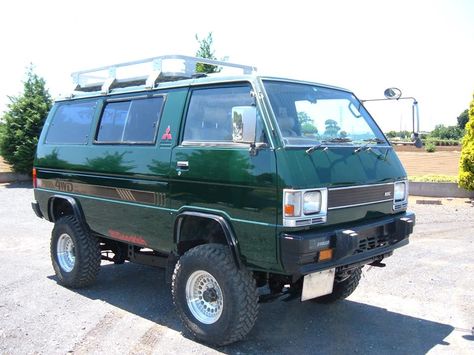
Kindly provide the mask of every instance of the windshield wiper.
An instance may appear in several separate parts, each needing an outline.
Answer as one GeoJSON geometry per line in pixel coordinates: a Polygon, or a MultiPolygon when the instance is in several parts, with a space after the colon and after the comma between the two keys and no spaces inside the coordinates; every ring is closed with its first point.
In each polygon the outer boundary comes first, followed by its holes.
{"type": "Polygon", "coordinates": [[[365,149],[366,150],[371,150],[371,147],[369,147],[370,142],[371,143],[378,143],[383,144],[381,143],[386,143],[386,141],[379,138],[372,138],[368,139],[364,139],[363,142],[367,142],[354,150],[354,153],[357,153],[365,149]]]}
{"type": "MultiPolygon", "coordinates": [[[[321,141],[321,142],[314,145],[307,149],[305,153],[310,154],[316,150],[317,150],[323,146],[323,144],[332,143],[347,143],[352,142],[352,140],[348,138],[337,137],[330,139],[321,141]]],[[[327,150],[328,148],[329,147],[324,147],[324,150],[327,150]]]]}
{"type": "MultiPolygon", "coordinates": [[[[317,150],[322,147],[322,143],[319,143],[317,144],[313,146],[312,146],[305,151],[307,152],[305,153],[310,154],[316,150],[317,150]]],[[[324,148],[327,149],[327,148],[328,147],[324,148]]]]}

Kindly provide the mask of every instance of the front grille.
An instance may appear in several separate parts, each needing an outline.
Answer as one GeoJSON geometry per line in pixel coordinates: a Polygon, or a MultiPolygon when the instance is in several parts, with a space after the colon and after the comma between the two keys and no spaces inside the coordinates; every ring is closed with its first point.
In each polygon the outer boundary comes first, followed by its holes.
{"type": "Polygon", "coordinates": [[[376,248],[383,247],[389,245],[389,237],[388,235],[386,236],[372,236],[364,238],[359,239],[358,247],[354,253],[355,254],[362,253],[376,248]]]}
{"type": "Polygon", "coordinates": [[[341,188],[329,189],[328,194],[328,209],[334,209],[346,207],[389,201],[393,201],[394,185],[392,183],[388,184],[360,186],[345,188],[341,188]]]}

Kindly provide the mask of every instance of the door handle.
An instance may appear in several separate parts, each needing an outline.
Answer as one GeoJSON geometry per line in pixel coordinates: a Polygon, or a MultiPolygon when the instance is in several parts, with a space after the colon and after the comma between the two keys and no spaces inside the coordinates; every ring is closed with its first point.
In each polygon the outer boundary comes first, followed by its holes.
{"type": "Polygon", "coordinates": [[[188,171],[189,169],[189,162],[187,161],[177,161],[177,167],[176,169],[178,176],[182,176],[181,175],[183,171],[188,171]]]}
{"type": "Polygon", "coordinates": [[[188,170],[189,168],[189,162],[187,161],[177,161],[177,166],[178,170],[188,170]]]}

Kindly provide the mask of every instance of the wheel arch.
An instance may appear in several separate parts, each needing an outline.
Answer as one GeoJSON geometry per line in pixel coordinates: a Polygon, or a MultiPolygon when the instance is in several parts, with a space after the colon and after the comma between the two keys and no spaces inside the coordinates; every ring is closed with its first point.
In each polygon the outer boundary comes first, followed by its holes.
{"type": "Polygon", "coordinates": [[[217,224],[220,228],[225,239],[225,243],[230,249],[234,260],[238,268],[241,268],[242,264],[238,247],[238,241],[230,223],[227,219],[220,215],[194,211],[183,211],[176,217],[174,227],[174,244],[177,246],[179,254],[179,246],[184,240],[182,233],[184,224],[187,218],[194,218],[201,219],[205,221],[211,221],[217,224]]]}
{"type": "Polygon", "coordinates": [[[62,195],[55,195],[57,194],[51,196],[48,200],[48,217],[51,222],[55,222],[63,215],[74,215],[77,220],[84,225],[86,225],[85,220],[82,209],[79,202],[74,198],[70,196],[62,195]]]}

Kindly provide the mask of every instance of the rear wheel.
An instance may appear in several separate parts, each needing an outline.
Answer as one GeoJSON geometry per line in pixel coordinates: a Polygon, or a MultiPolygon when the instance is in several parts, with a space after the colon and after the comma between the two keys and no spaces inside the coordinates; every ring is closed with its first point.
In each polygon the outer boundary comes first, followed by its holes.
{"type": "Polygon", "coordinates": [[[351,294],[354,292],[359,283],[361,276],[362,272],[362,268],[360,267],[352,270],[352,271],[348,277],[341,281],[338,281],[336,275],[336,280],[334,281],[333,292],[330,294],[315,298],[314,301],[320,303],[330,303],[347,298],[351,294]]]}
{"type": "Polygon", "coordinates": [[[216,345],[224,345],[240,340],[253,328],[258,312],[258,296],[254,280],[250,272],[243,267],[238,270],[229,248],[219,244],[207,244],[195,247],[184,254],[179,260],[175,268],[172,285],[173,300],[182,321],[186,328],[195,337],[202,341],[216,345]]]}
{"type": "Polygon", "coordinates": [[[88,286],[94,282],[100,269],[100,263],[101,259],[100,248],[98,239],[89,234],[74,216],[68,215],[59,219],[56,223],[52,232],[51,245],[51,257],[54,270],[60,283],[68,287],[77,288],[88,286]]]}

